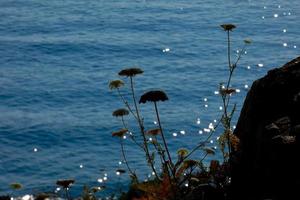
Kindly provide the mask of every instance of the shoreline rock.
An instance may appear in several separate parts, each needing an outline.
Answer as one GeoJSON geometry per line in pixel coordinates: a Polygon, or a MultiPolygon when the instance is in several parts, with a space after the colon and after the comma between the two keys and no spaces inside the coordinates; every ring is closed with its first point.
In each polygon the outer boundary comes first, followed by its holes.
{"type": "Polygon", "coordinates": [[[251,200],[262,199],[282,199],[286,200],[291,199],[300,198],[300,143],[299,145],[300,136],[300,57],[299,57],[281,67],[272,70],[264,77],[255,81],[252,86],[246,98],[234,133],[238,136],[241,142],[240,150],[233,152],[231,157],[232,167],[232,194],[235,199],[251,200]]]}

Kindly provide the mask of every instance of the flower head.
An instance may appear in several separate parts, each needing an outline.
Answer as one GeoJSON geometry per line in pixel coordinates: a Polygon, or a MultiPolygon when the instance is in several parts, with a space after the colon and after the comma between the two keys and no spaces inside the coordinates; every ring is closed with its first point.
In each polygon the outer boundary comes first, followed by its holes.
{"type": "Polygon", "coordinates": [[[226,89],[226,88],[223,89],[222,87],[220,90],[220,94],[223,95],[230,95],[234,93],[236,93],[236,89],[230,88],[226,89]]]}
{"type": "Polygon", "coordinates": [[[177,150],[177,154],[181,157],[186,157],[184,156],[188,155],[188,150],[184,148],[181,148],[177,150]]]}
{"type": "Polygon", "coordinates": [[[124,116],[129,114],[129,111],[126,109],[123,108],[115,110],[112,114],[114,117],[119,117],[124,116]]]}
{"type": "Polygon", "coordinates": [[[73,184],[75,183],[75,180],[71,179],[65,179],[63,180],[57,180],[56,184],[59,186],[63,187],[64,188],[68,188],[73,184]]]}
{"type": "Polygon", "coordinates": [[[109,83],[109,87],[111,90],[120,88],[120,87],[124,86],[124,82],[121,80],[114,80],[109,83]]]}
{"type": "Polygon", "coordinates": [[[209,154],[214,155],[215,153],[215,152],[212,148],[208,147],[204,147],[203,150],[207,153],[205,154],[209,154]]]}
{"type": "Polygon", "coordinates": [[[148,101],[155,102],[159,101],[163,101],[168,100],[168,98],[165,92],[158,90],[156,91],[151,91],[147,92],[141,96],[140,101],[139,99],[139,103],[146,103],[148,101]]]}
{"type": "Polygon", "coordinates": [[[120,174],[122,174],[126,172],[124,169],[117,169],[116,172],[120,174]]]}
{"type": "Polygon", "coordinates": [[[12,183],[11,185],[10,183],[10,188],[14,190],[18,190],[22,188],[22,185],[19,183],[12,183]]]}
{"type": "Polygon", "coordinates": [[[222,24],[221,26],[224,30],[225,31],[232,31],[235,27],[236,29],[236,26],[232,24],[222,24]]]}
{"type": "Polygon", "coordinates": [[[250,39],[245,39],[244,42],[246,44],[251,44],[252,42],[252,40],[250,39]]]}
{"type": "Polygon", "coordinates": [[[118,74],[121,76],[132,77],[133,77],[139,74],[142,74],[143,72],[144,71],[139,68],[128,68],[126,69],[121,70],[118,74]]]}
{"type": "Polygon", "coordinates": [[[161,130],[158,128],[154,128],[156,129],[151,129],[146,132],[146,134],[152,135],[155,136],[161,133],[161,130]]]}
{"type": "Polygon", "coordinates": [[[121,130],[113,132],[112,135],[114,137],[120,137],[120,138],[124,136],[128,131],[128,129],[121,129],[121,130]]]}

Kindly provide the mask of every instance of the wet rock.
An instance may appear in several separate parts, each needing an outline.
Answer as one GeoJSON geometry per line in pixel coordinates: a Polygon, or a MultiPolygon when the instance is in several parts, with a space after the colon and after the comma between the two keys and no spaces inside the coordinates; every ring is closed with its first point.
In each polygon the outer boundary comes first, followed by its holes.
{"type": "Polygon", "coordinates": [[[240,149],[236,152],[232,152],[232,181],[233,197],[236,199],[250,200],[263,199],[300,199],[300,195],[299,191],[300,187],[300,141],[300,125],[300,56],[280,68],[269,71],[266,76],[254,82],[246,98],[234,133],[239,137],[241,144],[240,149]]]}

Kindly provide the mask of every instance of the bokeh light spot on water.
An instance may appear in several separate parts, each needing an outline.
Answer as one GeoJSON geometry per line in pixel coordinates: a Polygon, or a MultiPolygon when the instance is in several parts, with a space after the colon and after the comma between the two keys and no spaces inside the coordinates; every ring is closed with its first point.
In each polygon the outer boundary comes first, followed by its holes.
{"type": "Polygon", "coordinates": [[[272,15],[275,17],[273,18],[278,18],[279,15],[277,14],[272,15]]]}
{"type": "Polygon", "coordinates": [[[288,46],[287,43],[283,43],[283,46],[286,47],[288,46]]]}

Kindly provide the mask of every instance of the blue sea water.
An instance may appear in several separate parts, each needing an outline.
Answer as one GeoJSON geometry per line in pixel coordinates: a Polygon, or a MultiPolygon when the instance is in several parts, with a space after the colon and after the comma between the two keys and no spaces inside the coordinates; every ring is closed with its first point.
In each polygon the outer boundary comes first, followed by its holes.
{"type": "MultiPolygon", "coordinates": [[[[164,89],[171,100],[159,104],[162,122],[173,153],[180,147],[191,148],[206,137],[206,133],[198,133],[219,117],[221,102],[219,96],[214,94],[220,82],[226,81],[227,74],[226,53],[226,34],[218,25],[225,23],[234,23],[238,27],[232,32],[233,44],[233,58],[246,37],[254,41],[242,58],[231,86],[241,90],[232,100],[238,103],[238,112],[248,90],[254,80],[266,74],[268,70],[280,66],[299,55],[300,43],[300,4],[298,0],[230,0],[226,1],[206,0],[199,1],[169,0],[53,0],[49,1],[33,0],[0,0],[0,195],[10,194],[9,184],[13,182],[21,182],[24,186],[21,194],[56,190],[55,183],[57,179],[68,178],[76,178],[76,183],[71,191],[74,195],[78,195],[83,184],[96,185],[107,185],[108,193],[117,191],[119,187],[126,186],[129,180],[127,175],[117,176],[114,170],[125,167],[121,160],[120,148],[117,140],[111,137],[111,132],[120,129],[121,123],[111,116],[112,111],[123,106],[114,92],[108,89],[109,81],[118,78],[117,73],[125,67],[138,66],[145,70],[144,75],[135,78],[138,96],[150,89],[164,89]],[[102,183],[97,182],[107,174],[107,180],[102,183]],[[178,133],[175,138],[172,133],[178,133]]],[[[147,178],[151,171],[145,164],[144,157],[131,142],[125,140],[129,163],[135,167],[140,177],[147,178]]],[[[147,128],[153,128],[155,119],[153,106],[142,104],[141,109],[147,128]]],[[[210,146],[217,146],[216,136],[221,133],[217,131],[210,146]]],[[[209,159],[220,159],[219,154],[209,159]]],[[[202,152],[198,152],[195,157],[200,157],[202,152]]],[[[137,129],[133,125],[133,133],[137,129]]]]}

